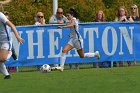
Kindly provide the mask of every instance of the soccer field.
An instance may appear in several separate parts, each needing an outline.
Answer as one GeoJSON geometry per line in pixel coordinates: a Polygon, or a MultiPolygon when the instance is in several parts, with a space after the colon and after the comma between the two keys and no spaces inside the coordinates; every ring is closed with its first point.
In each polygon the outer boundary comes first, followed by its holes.
{"type": "Polygon", "coordinates": [[[37,71],[31,72],[23,72],[11,73],[12,77],[12,79],[10,80],[4,80],[2,75],[0,75],[0,84],[1,82],[0,89],[0,93],[139,93],[140,89],[139,87],[140,85],[140,68],[139,66],[136,66],[132,67],[127,67],[107,68],[92,68],[88,69],[72,70],[65,70],[64,72],[54,71],[50,72],[52,73],[42,73],[37,71]]]}

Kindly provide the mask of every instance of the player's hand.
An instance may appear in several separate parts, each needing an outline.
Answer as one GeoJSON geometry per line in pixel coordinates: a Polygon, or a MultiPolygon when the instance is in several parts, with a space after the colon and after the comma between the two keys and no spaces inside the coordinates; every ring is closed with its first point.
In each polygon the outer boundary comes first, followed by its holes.
{"type": "Polygon", "coordinates": [[[63,26],[58,26],[58,28],[63,28],[63,26]]]}
{"type": "Polygon", "coordinates": [[[18,37],[17,40],[21,43],[25,42],[23,41],[25,40],[20,37],[18,37]]]}

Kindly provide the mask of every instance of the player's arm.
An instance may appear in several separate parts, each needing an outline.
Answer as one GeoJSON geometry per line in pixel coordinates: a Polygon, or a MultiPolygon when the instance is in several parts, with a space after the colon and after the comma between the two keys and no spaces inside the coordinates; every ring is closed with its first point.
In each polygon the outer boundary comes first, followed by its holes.
{"type": "Polygon", "coordinates": [[[20,43],[23,43],[24,40],[19,36],[17,31],[15,25],[8,20],[7,19],[6,23],[10,28],[11,26],[12,31],[14,32],[15,36],[20,43]]]}
{"type": "Polygon", "coordinates": [[[75,23],[74,20],[75,19],[72,19],[70,24],[65,26],[58,26],[58,28],[68,28],[73,27],[75,23]]]}

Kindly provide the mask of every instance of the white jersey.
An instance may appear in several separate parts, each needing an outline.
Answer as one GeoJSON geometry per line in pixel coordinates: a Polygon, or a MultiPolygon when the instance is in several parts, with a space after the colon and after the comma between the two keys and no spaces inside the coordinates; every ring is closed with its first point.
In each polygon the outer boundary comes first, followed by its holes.
{"type": "Polygon", "coordinates": [[[45,25],[45,23],[41,24],[40,22],[35,22],[35,24],[33,24],[38,26],[41,25],[45,25]]]}
{"type": "Polygon", "coordinates": [[[74,20],[74,24],[75,23],[73,27],[70,28],[71,32],[70,30],[70,36],[69,34],[70,38],[71,38],[80,40],[78,39],[82,39],[81,34],[80,36],[79,29],[78,20],[75,19],[77,18],[74,18],[71,20],[70,21],[74,20]]]}
{"type": "Polygon", "coordinates": [[[56,15],[55,15],[51,16],[51,17],[49,21],[50,24],[57,24],[58,22],[58,20],[64,21],[65,24],[66,22],[67,24],[68,20],[63,14],[62,18],[60,18],[58,19],[56,15]]]}
{"type": "Polygon", "coordinates": [[[1,12],[0,13],[0,42],[10,42],[11,40],[10,32],[9,28],[6,28],[9,26],[6,25],[6,21],[8,21],[8,20],[5,15],[1,12]]]}

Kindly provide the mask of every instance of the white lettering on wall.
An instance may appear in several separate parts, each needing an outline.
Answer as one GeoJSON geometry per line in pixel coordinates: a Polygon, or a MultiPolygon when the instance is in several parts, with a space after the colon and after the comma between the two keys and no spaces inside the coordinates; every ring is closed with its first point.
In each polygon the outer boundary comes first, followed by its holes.
{"type": "Polygon", "coordinates": [[[133,29],[134,29],[134,27],[129,27],[130,30],[130,35],[129,35],[128,31],[129,32],[126,27],[119,27],[120,30],[120,52],[119,53],[121,55],[125,54],[123,53],[123,46],[122,46],[123,45],[123,37],[126,43],[126,45],[128,49],[130,54],[133,54],[133,29]],[[130,36],[131,35],[131,36],[130,36]]]}
{"type": "Polygon", "coordinates": [[[33,42],[34,37],[33,39],[33,33],[34,33],[36,32],[33,30],[29,30],[31,31],[26,31],[26,32],[28,35],[28,42],[29,56],[28,55],[27,59],[34,59],[34,47],[35,45],[38,46],[38,54],[37,58],[44,58],[43,53],[43,43],[42,45],[43,41],[43,34],[44,30],[38,30],[36,31],[37,33],[37,38],[38,42],[36,43],[33,42]]]}
{"type": "Polygon", "coordinates": [[[50,53],[48,56],[48,58],[59,57],[61,53],[62,49],[62,46],[61,49],[59,51],[61,51],[57,54],[55,53],[56,49],[55,51],[56,48],[58,50],[60,45],[59,43],[59,39],[62,39],[62,30],[60,29],[50,29],[48,30],[49,34],[49,39],[50,45],[49,43],[50,50],[49,54],[50,53]],[[58,35],[59,33],[59,37],[54,37],[56,32],[58,35]],[[55,38],[56,38],[56,39],[55,40],[55,38]]]}
{"type": "Polygon", "coordinates": [[[89,52],[94,52],[94,31],[96,34],[97,38],[99,38],[98,29],[99,28],[84,28],[84,38],[86,38],[88,37],[89,41],[88,45],[89,43],[89,52]],[[86,33],[88,33],[88,36],[86,37],[86,33]]]}
{"type": "Polygon", "coordinates": [[[108,26],[108,28],[107,26],[103,32],[102,39],[102,47],[105,53],[105,54],[110,55],[112,55],[116,52],[118,40],[117,38],[117,34],[114,28],[110,26],[108,26]],[[108,47],[109,41],[108,43],[108,39],[109,35],[108,37],[108,31],[111,31],[112,33],[112,50],[113,51],[109,52],[108,47]]]}

